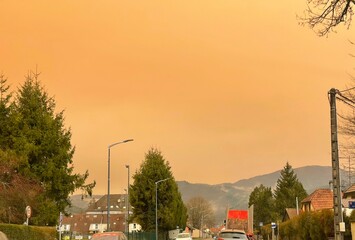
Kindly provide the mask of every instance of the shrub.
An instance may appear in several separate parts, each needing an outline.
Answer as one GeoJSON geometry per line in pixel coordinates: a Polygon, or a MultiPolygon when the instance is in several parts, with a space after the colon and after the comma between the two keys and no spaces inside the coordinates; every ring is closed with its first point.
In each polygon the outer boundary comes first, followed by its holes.
{"type": "Polygon", "coordinates": [[[25,225],[5,224],[0,224],[0,231],[4,233],[5,233],[9,240],[24,240],[22,239],[31,240],[52,240],[56,239],[57,233],[55,227],[45,227],[29,226],[25,225]]]}
{"type": "Polygon", "coordinates": [[[292,219],[282,223],[279,226],[279,233],[280,239],[285,240],[298,240],[302,239],[309,240],[321,240],[328,239],[328,237],[334,236],[334,223],[333,212],[330,210],[321,210],[323,211],[301,213],[300,215],[295,217],[292,219]]]}

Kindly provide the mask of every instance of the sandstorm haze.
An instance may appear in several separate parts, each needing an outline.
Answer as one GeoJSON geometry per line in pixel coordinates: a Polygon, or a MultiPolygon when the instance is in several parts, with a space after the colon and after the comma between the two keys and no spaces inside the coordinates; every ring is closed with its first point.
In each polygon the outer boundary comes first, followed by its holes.
{"type": "Polygon", "coordinates": [[[351,84],[350,75],[354,75],[355,60],[348,55],[355,52],[355,48],[348,40],[355,41],[355,33],[342,27],[327,37],[320,38],[311,30],[298,24],[297,15],[302,15],[307,1],[296,0],[280,1],[205,0],[201,1],[102,1],[82,0],[53,2],[44,0],[18,1],[3,0],[0,4],[0,71],[5,74],[13,91],[20,86],[26,73],[37,68],[40,73],[40,80],[49,94],[55,97],[58,111],[65,109],[66,125],[72,132],[72,144],[76,146],[74,165],[78,172],[90,171],[90,179],[98,181],[94,193],[102,194],[107,192],[107,145],[130,138],[135,141],[111,148],[111,192],[122,194],[127,185],[127,172],[125,165],[130,164],[132,175],[144,159],[144,155],[150,147],[158,147],[169,162],[176,180],[212,184],[232,182],[281,169],[288,160],[293,167],[309,165],[331,165],[328,90],[333,87],[342,89],[351,84]]]}

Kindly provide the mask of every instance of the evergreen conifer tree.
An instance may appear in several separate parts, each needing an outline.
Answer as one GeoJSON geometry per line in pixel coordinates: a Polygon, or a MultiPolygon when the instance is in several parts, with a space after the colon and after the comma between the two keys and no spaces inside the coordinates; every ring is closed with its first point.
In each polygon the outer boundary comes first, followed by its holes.
{"type": "Polygon", "coordinates": [[[155,214],[156,212],[155,203],[156,189],[158,198],[157,197],[158,209],[157,207],[158,224],[159,230],[166,232],[166,231],[174,229],[178,226],[181,228],[185,228],[187,217],[187,212],[182,200],[181,194],[178,190],[178,186],[174,180],[169,163],[164,158],[160,151],[152,147],[145,156],[145,159],[141,165],[139,170],[133,175],[134,182],[130,187],[130,203],[133,209],[133,214],[132,219],[141,225],[144,231],[154,231],[155,227],[155,214]],[[157,184],[155,183],[164,179],[168,179],[157,184]]]}
{"type": "Polygon", "coordinates": [[[24,83],[18,90],[13,108],[11,114],[12,123],[11,136],[12,141],[11,150],[15,152],[22,161],[18,168],[19,172],[29,180],[33,180],[42,184],[43,189],[40,194],[35,196],[37,202],[41,204],[33,209],[33,214],[32,223],[39,225],[56,225],[59,211],[64,211],[67,206],[70,205],[69,195],[78,189],[82,189],[90,195],[95,183],[85,184],[89,172],[82,174],[74,174],[73,169],[72,160],[74,152],[74,148],[71,144],[71,130],[64,127],[64,118],[63,111],[55,114],[55,102],[53,98],[48,96],[47,92],[43,88],[38,79],[39,74],[35,73],[29,73],[24,83]]]}
{"type": "Polygon", "coordinates": [[[8,93],[9,87],[7,83],[7,79],[4,74],[0,74],[0,127],[0,149],[8,149],[8,148],[10,144],[11,132],[10,127],[11,129],[10,113],[11,105],[10,101],[11,97],[11,93],[8,93]]]}
{"type": "Polygon", "coordinates": [[[283,215],[286,208],[296,208],[296,197],[299,203],[308,195],[304,188],[301,182],[297,179],[297,176],[292,168],[292,166],[287,162],[285,167],[281,171],[281,176],[277,181],[277,185],[275,191],[274,190],[276,212],[281,219],[283,215]]]}

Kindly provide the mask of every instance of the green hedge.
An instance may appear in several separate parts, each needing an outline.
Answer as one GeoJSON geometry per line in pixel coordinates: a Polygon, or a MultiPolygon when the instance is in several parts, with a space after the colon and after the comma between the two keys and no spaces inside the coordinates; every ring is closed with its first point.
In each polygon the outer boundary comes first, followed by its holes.
{"type": "Polygon", "coordinates": [[[30,240],[53,240],[57,239],[58,235],[56,230],[55,227],[48,227],[28,226],[24,225],[4,224],[0,224],[0,231],[6,234],[8,240],[25,240],[23,239],[30,240]]]}
{"type": "MultiPolygon", "coordinates": [[[[310,212],[302,213],[292,219],[285,222],[279,223],[278,228],[279,240],[301,240],[305,239],[312,240],[324,240],[330,237],[334,236],[334,216],[332,210],[321,210],[323,211],[310,212]]],[[[261,229],[261,233],[264,239],[268,239],[268,236],[271,237],[271,225],[266,225],[261,229]]]]}

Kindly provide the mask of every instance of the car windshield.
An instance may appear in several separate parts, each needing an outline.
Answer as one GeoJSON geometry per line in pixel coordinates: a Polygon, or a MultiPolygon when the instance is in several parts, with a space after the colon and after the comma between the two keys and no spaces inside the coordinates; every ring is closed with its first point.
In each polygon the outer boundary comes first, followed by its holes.
{"type": "Polygon", "coordinates": [[[236,232],[223,232],[221,233],[220,234],[220,238],[226,238],[241,239],[247,239],[246,235],[244,233],[236,232]]]}
{"type": "Polygon", "coordinates": [[[184,234],[179,234],[178,233],[177,238],[187,238],[191,236],[187,233],[182,233],[184,234]]]}

